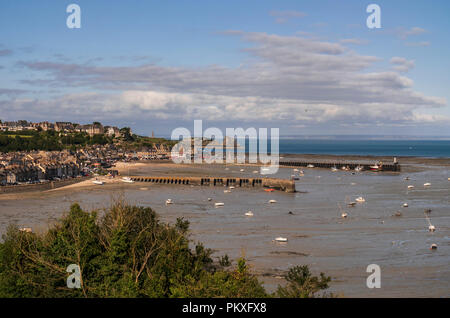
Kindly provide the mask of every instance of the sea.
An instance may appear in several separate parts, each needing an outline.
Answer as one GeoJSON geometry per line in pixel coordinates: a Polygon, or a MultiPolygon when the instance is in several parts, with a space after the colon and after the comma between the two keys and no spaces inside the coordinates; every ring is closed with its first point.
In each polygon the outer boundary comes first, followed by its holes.
{"type": "Polygon", "coordinates": [[[450,140],[336,140],[332,139],[320,140],[310,140],[290,138],[280,138],[279,145],[279,152],[285,154],[319,154],[342,155],[379,156],[401,156],[416,157],[439,158],[450,158],[450,140]]]}

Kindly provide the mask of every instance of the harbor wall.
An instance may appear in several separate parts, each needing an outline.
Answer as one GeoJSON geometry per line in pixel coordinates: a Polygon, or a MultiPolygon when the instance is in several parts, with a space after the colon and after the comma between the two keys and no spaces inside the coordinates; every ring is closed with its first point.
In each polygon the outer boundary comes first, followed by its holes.
{"type": "Polygon", "coordinates": [[[261,187],[272,188],[287,192],[295,192],[295,182],[291,180],[271,178],[243,178],[221,177],[212,177],[208,176],[204,177],[178,177],[174,176],[170,177],[134,176],[131,179],[136,182],[144,182],[160,184],[183,185],[212,186],[219,186],[252,187],[261,187]]]}
{"type": "Polygon", "coordinates": [[[54,189],[81,182],[89,179],[92,177],[82,177],[78,178],[74,178],[58,181],[51,181],[44,183],[32,184],[14,185],[4,186],[0,186],[0,194],[5,193],[20,193],[25,192],[42,191],[54,189]]]}

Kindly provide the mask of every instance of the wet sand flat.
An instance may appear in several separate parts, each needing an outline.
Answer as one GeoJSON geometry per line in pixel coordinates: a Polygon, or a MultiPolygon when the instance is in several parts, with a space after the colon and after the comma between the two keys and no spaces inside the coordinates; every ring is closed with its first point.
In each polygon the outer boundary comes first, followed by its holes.
{"type": "MultiPolygon", "coordinates": [[[[39,230],[45,228],[68,209],[71,203],[78,202],[86,209],[100,209],[108,206],[114,198],[122,197],[129,203],[153,207],[164,220],[172,222],[182,216],[191,222],[191,238],[215,250],[215,257],[228,253],[232,260],[244,255],[271,291],[284,282],[281,277],[290,266],[308,264],[314,273],[323,272],[333,277],[332,291],[348,297],[450,297],[450,181],[450,168],[445,160],[416,159],[406,163],[413,169],[399,173],[381,173],[365,172],[353,174],[345,171],[333,172],[327,169],[303,169],[305,173],[296,183],[297,193],[265,192],[260,188],[235,188],[229,193],[224,193],[224,187],[208,187],[180,185],[157,185],[146,183],[129,184],[114,182],[99,186],[89,184],[37,193],[0,196],[0,233],[4,234],[8,224],[13,223],[39,230]],[[366,287],[366,269],[369,264],[379,264],[382,272],[382,288],[373,290],[366,287]],[[424,209],[432,209],[431,222],[438,228],[435,233],[428,232],[428,224],[424,216],[424,209]],[[345,203],[362,195],[367,201],[349,209],[345,203]],[[289,239],[285,244],[272,241],[279,235],[289,239]],[[439,244],[437,251],[430,251],[429,246],[433,243],[439,244]],[[224,207],[214,208],[214,202],[225,202],[224,207]],[[349,213],[346,219],[341,219],[341,209],[349,213]],[[174,205],[164,205],[167,198],[174,200],[174,205]],[[243,214],[251,209],[254,217],[247,217],[243,214]],[[431,182],[431,187],[423,187],[424,182],[431,182]],[[414,189],[408,190],[407,185],[415,185],[414,189]],[[275,205],[267,202],[272,199],[276,200],[275,205]],[[399,210],[402,216],[394,216],[399,210]],[[402,206],[407,201],[408,209],[402,206]],[[405,181],[407,175],[411,180],[405,181]]],[[[252,172],[258,169],[252,166],[216,165],[180,165],[154,163],[118,166],[122,174],[143,175],[197,175],[250,177],[261,176],[252,172]]],[[[290,178],[292,168],[281,168],[273,178],[290,178]]]]}

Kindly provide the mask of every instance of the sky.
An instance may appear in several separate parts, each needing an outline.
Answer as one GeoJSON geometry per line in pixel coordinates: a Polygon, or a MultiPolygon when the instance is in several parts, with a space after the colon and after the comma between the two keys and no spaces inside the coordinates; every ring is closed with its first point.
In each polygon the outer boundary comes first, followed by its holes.
{"type": "Polygon", "coordinates": [[[105,125],[130,126],[134,132],[145,135],[169,136],[174,128],[183,127],[193,130],[193,120],[203,120],[203,128],[280,128],[280,135],[363,135],[450,136],[450,34],[450,1],[364,1],[302,0],[152,1],[133,0],[127,1],[83,0],[61,1],[0,1],[0,120],[8,120],[93,122],[100,121],[105,125]],[[66,24],[67,16],[66,8],[71,2],[81,7],[81,29],[69,29],[66,24]],[[367,16],[366,8],[371,2],[381,7],[381,28],[369,29],[366,24],[367,16]]]}

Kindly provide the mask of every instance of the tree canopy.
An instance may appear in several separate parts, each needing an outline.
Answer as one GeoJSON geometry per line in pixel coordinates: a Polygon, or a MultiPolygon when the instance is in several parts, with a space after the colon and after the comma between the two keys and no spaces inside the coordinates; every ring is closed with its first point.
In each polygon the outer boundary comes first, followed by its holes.
{"type": "Polygon", "coordinates": [[[159,217],[151,208],[128,205],[122,202],[117,202],[104,211],[85,212],[77,203],[72,205],[69,212],[47,231],[41,234],[25,232],[11,225],[0,244],[0,297],[259,297],[314,297],[320,290],[328,288],[329,279],[322,274],[320,279],[311,275],[306,267],[297,267],[291,270],[287,276],[288,286],[279,288],[275,294],[269,294],[255,275],[252,274],[244,258],[237,260],[237,266],[233,267],[226,255],[215,262],[212,257],[212,250],[206,248],[200,243],[192,244],[189,238],[189,222],[180,217],[173,225],[160,221],[159,217]],[[79,266],[80,288],[67,288],[68,268],[72,263],[79,266]]]}

